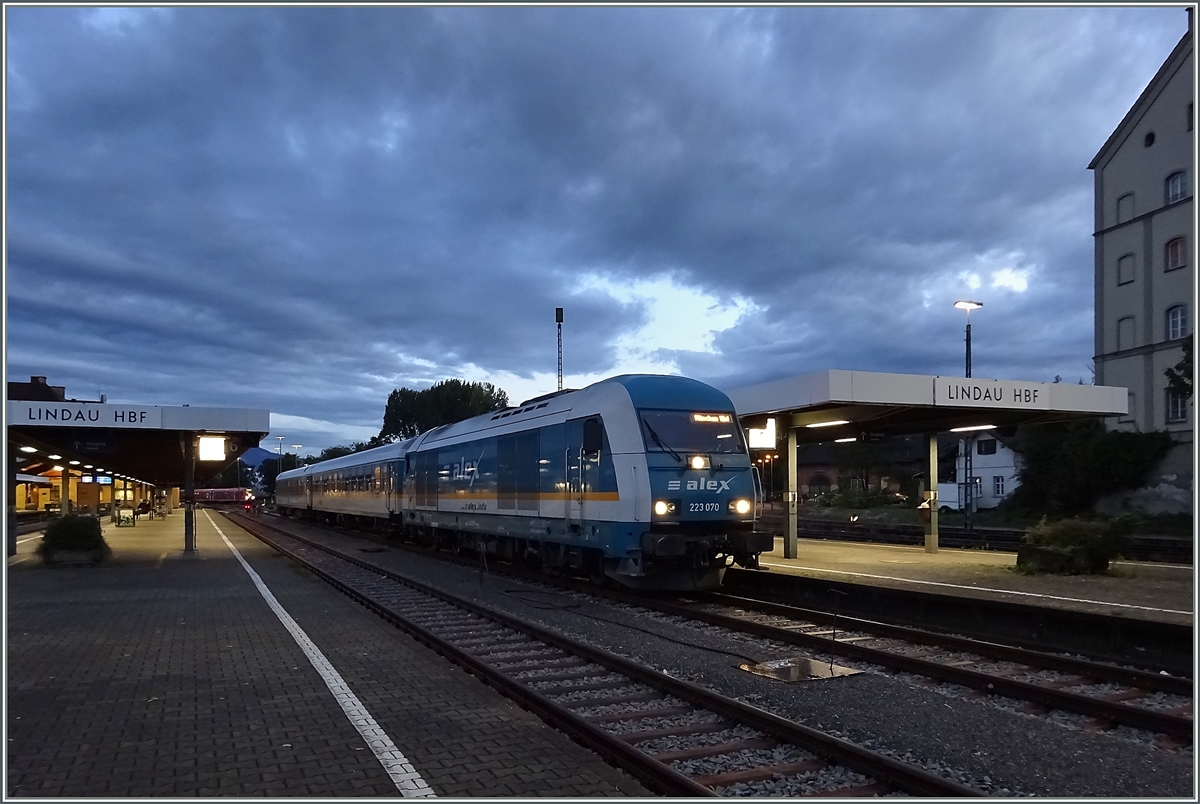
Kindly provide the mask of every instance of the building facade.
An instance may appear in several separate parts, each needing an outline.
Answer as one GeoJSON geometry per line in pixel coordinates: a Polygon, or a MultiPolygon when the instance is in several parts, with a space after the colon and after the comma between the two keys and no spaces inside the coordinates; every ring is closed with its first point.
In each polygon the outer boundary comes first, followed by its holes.
{"type": "Polygon", "coordinates": [[[939,482],[938,501],[940,509],[956,511],[965,509],[966,493],[966,453],[969,449],[972,453],[971,474],[974,480],[974,490],[972,496],[973,510],[995,508],[1020,485],[1019,476],[1020,458],[1003,439],[990,436],[977,436],[958,440],[954,461],[954,473],[951,482],[939,482]]]}
{"type": "Polygon", "coordinates": [[[1088,167],[1094,172],[1095,196],[1095,383],[1129,388],[1129,414],[1109,421],[1109,427],[1142,431],[1167,430],[1177,444],[1147,488],[1127,502],[1151,511],[1191,510],[1193,474],[1194,411],[1192,401],[1169,389],[1165,372],[1183,359],[1182,344],[1193,336],[1195,257],[1193,195],[1195,182],[1194,141],[1192,14],[1188,8],[1188,30],[1088,167]]]}

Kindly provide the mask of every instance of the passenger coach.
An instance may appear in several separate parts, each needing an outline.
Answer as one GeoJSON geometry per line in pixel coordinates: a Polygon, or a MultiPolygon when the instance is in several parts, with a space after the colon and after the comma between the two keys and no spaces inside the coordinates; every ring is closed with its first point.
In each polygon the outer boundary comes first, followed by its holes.
{"type": "Polygon", "coordinates": [[[413,439],[280,474],[276,502],[283,514],[378,520],[399,536],[452,549],[484,549],[489,556],[617,582],[633,588],[682,590],[716,588],[730,560],[749,567],[757,566],[759,552],[772,550],[774,536],[754,530],[758,486],[733,405],[722,392],[681,376],[627,375],[599,382],[582,390],[562,392],[429,431],[413,439]]]}

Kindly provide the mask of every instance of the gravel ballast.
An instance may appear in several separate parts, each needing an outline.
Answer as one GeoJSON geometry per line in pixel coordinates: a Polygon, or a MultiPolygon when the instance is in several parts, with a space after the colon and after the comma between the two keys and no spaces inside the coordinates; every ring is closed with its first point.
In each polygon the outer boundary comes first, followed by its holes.
{"type": "MultiPolygon", "coordinates": [[[[816,654],[810,658],[868,670],[857,675],[789,684],[740,671],[737,666],[748,659],[763,661],[806,655],[800,649],[660,616],[629,606],[599,602],[579,594],[563,592],[444,563],[395,548],[359,558],[634,660],[811,727],[888,754],[995,795],[1142,797],[1192,797],[1195,762],[1191,750],[1170,751],[1153,748],[1129,728],[1099,733],[1081,728],[1087,718],[1034,716],[1018,711],[1020,704],[960,696],[951,685],[932,685],[904,674],[887,675],[861,663],[816,654]]],[[[769,780],[721,792],[725,795],[798,795],[813,781],[802,779],[769,780]]],[[[297,533],[351,553],[371,541],[288,522],[297,533]]],[[[643,720],[633,731],[649,728],[643,720]]]]}

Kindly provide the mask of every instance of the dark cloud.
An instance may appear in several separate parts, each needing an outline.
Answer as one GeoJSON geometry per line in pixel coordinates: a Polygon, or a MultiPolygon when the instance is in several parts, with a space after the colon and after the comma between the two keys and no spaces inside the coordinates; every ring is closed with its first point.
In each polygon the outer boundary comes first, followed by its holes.
{"type": "Polygon", "coordinates": [[[927,373],[960,371],[962,317],[949,303],[971,293],[987,303],[974,320],[976,375],[1084,380],[1092,349],[1091,175],[1085,166],[1184,31],[1183,11],[1163,8],[175,8],[163,9],[8,8],[8,370],[139,402],[243,405],[363,427],[377,426],[388,389],[433,382],[468,367],[527,378],[555,372],[552,307],[568,306],[568,373],[617,372],[621,338],[649,322],[647,305],[603,293],[591,279],[624,283],[668,274],[725,302],[748,299],[758,308],[715,338],[718,354],[662,350],[683,372],[726,385],[833,367],[927,373]],[[1026,278],[1026,290],[991,286],[1004,267],[1026,278]]]}

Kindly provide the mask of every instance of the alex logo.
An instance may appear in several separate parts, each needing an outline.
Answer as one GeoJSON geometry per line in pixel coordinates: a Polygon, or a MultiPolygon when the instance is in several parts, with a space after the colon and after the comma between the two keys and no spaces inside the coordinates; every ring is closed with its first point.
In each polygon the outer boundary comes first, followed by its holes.
{"type": "MultiPolygon", "coordinates": [[[[686,486],[686,490],[693,491],[699,491],[703,490],[712,491],[719,493],[730,489],[729,481],[725,480],[688,480],[686,486]]],[[[683,488],[681,480],[670,480],[667,485],[668,491],[677,491],[683,488]]]]}
{"type": "Polygon", "coordinates": [[[468,480],[468,485],[473,485],[474,480],[478,477],[480,464],[483,456],[482,452],[480,458],[475,460],[468,460],[463,458],[458,462],[451,464],[451,478],[456,481],[461,480],[468,480]]]}

